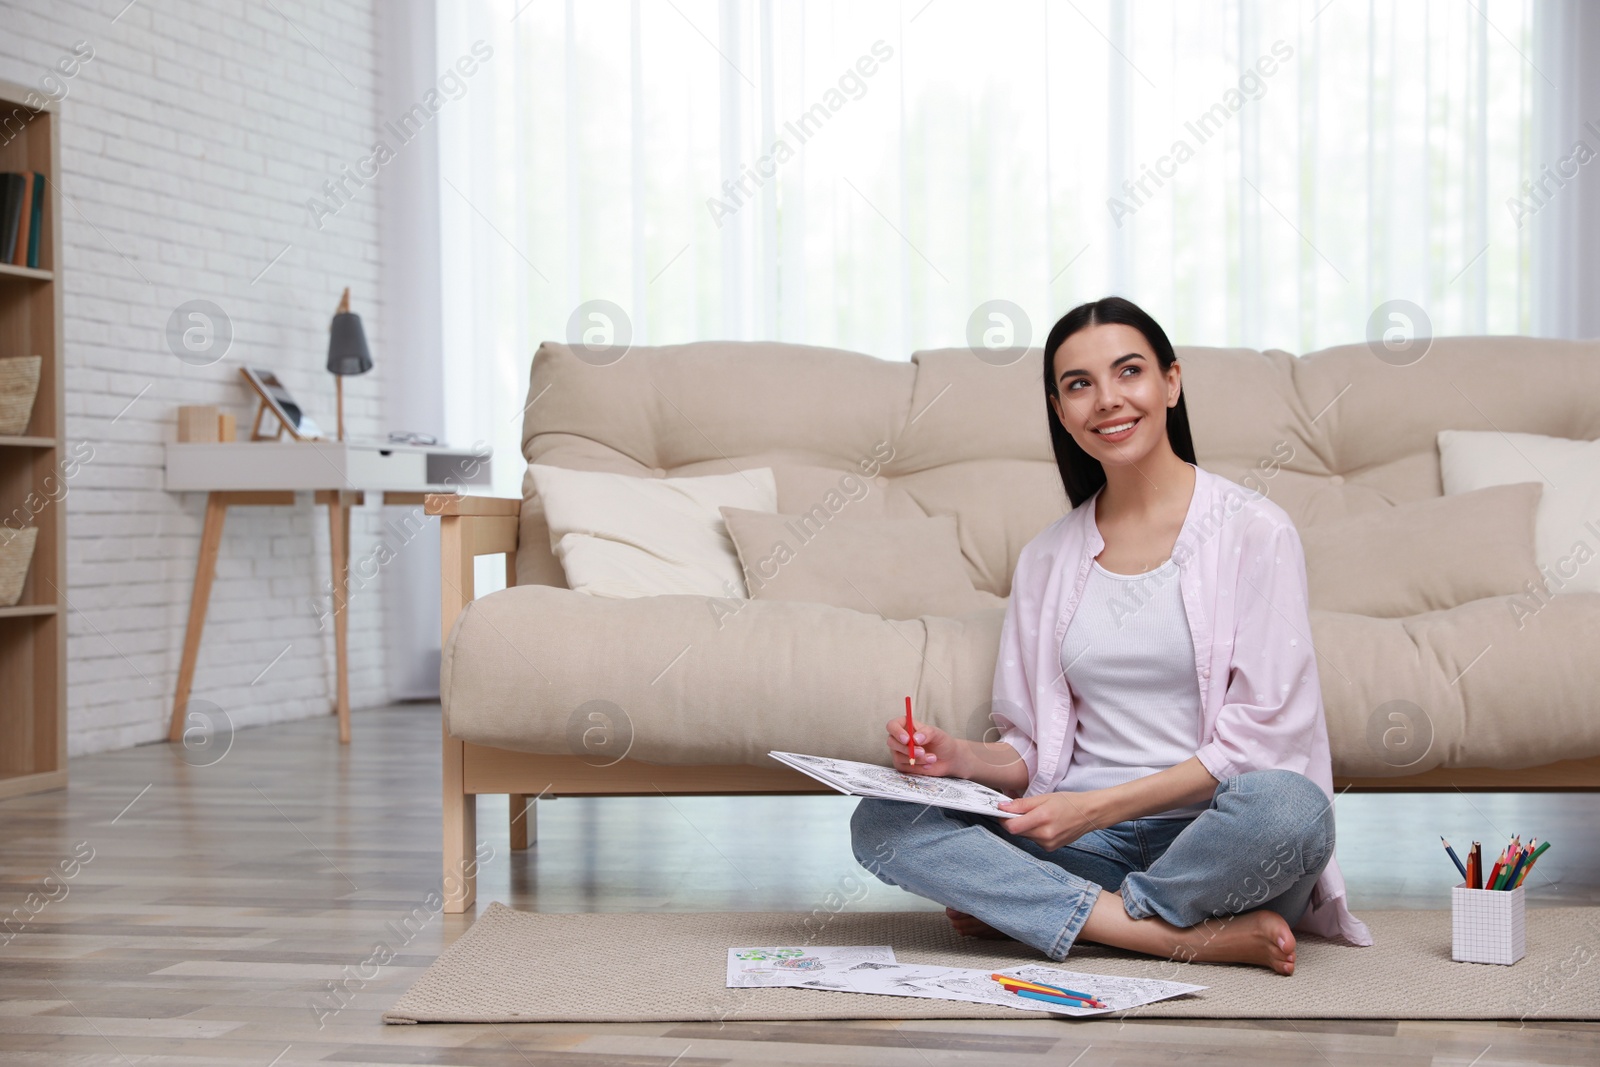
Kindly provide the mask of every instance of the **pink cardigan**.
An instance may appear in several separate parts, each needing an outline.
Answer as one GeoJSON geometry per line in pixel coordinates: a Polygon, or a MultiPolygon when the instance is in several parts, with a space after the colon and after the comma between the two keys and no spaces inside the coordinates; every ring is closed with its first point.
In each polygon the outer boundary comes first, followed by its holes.
{"type": "MultiPolygon", "coordinates": [[[[1195,755],[1218,781],[1254,769],[1283,768],[1308,776],[1333,800],[1330,752],[1307,606],[1307,581],[1300,539],[1288,515],[1269,499],[1197,466],[1194,492],[1173,552],[1196,655],[1196,668],[1203,707],[1203,742],[1195,755]]],[[[994,721],[1025,761],[1030,775],[1026,796],[1055,790],[1070,762],[1077,718],[1060,660],[1062,640],[1094,559],[1105,546],[1094,519],[1099,492],[1037,535],[1020,553],[1004,621],[993,689],[994,721]]],[[[1347,910],[1343,879],[1335,859],[1329,859],[1297,929],[1363,946],[1373,943],[1367,927],[1347,910]]]]}

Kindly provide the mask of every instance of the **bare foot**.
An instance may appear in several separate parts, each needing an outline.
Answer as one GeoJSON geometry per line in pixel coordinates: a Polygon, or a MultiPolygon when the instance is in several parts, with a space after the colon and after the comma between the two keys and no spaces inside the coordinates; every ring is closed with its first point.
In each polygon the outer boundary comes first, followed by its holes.
{"type": "Polygon", "coordinates": [[[1177,958],[1209,962],[1234,962],[1265,966],[1285,976],[1294,972],[1296,941],[1287,921],[1271,909],[1261,909],[1220,919],[1212,919],[1180,932],[1177,958]]]}
{"type": "Polygon", "coordinates": [[[1119,892],[1103,891],[1097,898],[1079,934],[1080,939],[1172,959],[1187,961],[1243,963],[1266,967],[1286,976],[1294,972],[1296,940],[1286,920],[1279,914],[1266,908],[1227,917],[1208,919],[1192,927],[1179,928],[1157,917],[1134,919],[1127,914],[1119,892]]]}
{"type": "Polygon", "coordinates": [[[988,924],[968,914],[946,907],[946,914],[956,932],[963,936],[971,936],[994,940],[1014,940],[1011,936],[997,930],[988,924]]]}

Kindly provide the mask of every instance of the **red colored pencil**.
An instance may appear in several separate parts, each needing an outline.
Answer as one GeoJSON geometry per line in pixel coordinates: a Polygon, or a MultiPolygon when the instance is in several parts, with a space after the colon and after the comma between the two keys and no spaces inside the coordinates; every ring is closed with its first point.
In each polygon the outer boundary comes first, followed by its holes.
{"type": "Polygon", "coordinates": [[[912,714],[912,703],[911,696],[906,696],[906,731],[908,735],[908,753],[911,765],[916,763],[914,755],[915,750],[914,729],[912,714]]]}

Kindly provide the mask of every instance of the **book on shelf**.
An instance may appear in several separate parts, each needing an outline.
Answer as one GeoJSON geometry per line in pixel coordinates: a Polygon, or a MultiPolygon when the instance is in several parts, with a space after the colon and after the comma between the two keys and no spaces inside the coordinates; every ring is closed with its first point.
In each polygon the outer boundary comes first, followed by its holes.
{"type": "Polygon", "coordinates": [[[36,269],[39,265],[45,197],[46,175],[42,172],[33,173],[34,188],[31,203],[31,224],[27,249],[27,257],[25,266],[36,269]]]}
{"type": "Polygon", "coordinates": [[[41,172],[7,172],[0,175],[0,263],[38,268],[45,193],[45,175],[41,172]]]}
{"type": "Polygon", "coordinates": [[[17,234],[14,254],[6,261],[17,266],[26,266],[29,230],[32,219],[31,204],[33,193],[32,175],[23,171],[23,183],[20,206],[18,212],[17,234]]]}
{"type": "Polygon", "coordinates": [[[26,183],[22,174],[6,172],[0,175],[0,262],[10,263],[15,251],[20,219],[20,210],[23,190],[26,183]]]}

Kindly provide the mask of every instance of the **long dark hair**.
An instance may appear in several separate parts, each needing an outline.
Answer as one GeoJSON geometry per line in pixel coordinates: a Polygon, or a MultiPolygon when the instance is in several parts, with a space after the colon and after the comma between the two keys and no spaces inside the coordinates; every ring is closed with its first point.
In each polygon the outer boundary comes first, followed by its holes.
{"type": "MultiPolygon", "coordinates": [[[[1126,325],[1140,331],[1157,357],[1163,376],[1177,360],[1173,346],[1161,326],[1145,311],[1124,297],[1108,297],[1079,305],[1064,315],[1051,329],[1044,346],[1043,375],[1046,398],[1046,411],[1054,456],[1067,495],[1074,508],[1095,494],[1107,482],[1103,465],[1080,447],[1051,409],[1049,397],[1060,398],[1054,372],[1055,354],[1068,338],[1090,326],[1110,324],[1126,325]]],[[[1167,411],[1166,422],[1169,445],[1180,458],[1197,466],[1186,408],[1186,390],[1181,390],[1177,404],[1167,411]]]]}

